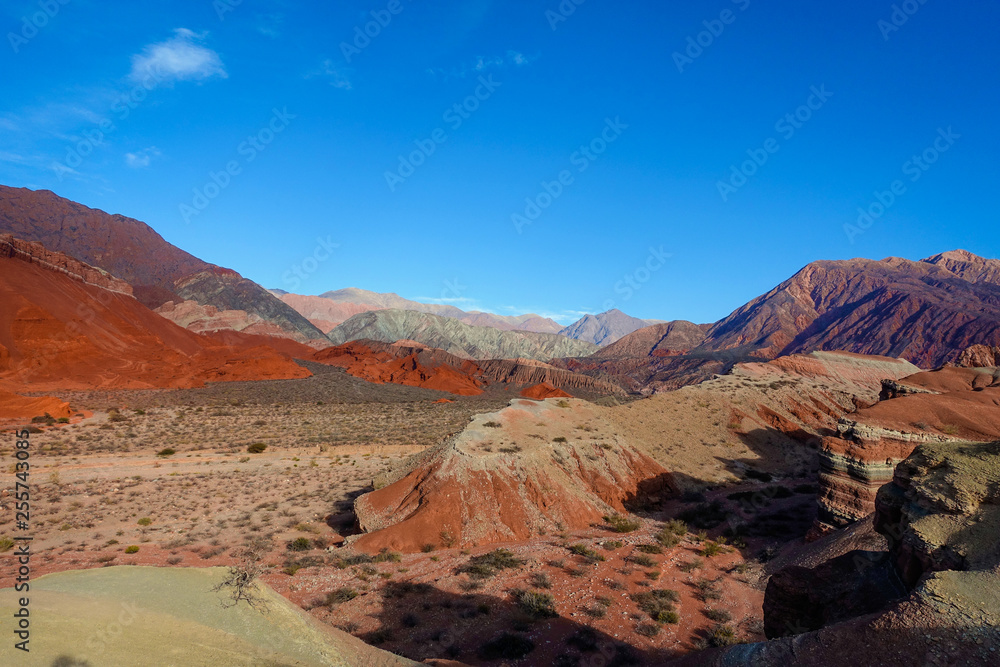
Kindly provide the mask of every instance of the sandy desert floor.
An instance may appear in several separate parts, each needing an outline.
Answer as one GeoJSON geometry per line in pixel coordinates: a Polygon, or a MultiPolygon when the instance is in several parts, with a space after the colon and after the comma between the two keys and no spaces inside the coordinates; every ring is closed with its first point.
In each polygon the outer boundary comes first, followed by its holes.
{"type": "MultiPolygon", "coordinates": [[[[363,555],[342,545],[354,531],[353,498],[371,489],[372,479],[395,463],[462,429],[473,415],[502,408],[514,395],[503,391],[453,401],[435,391],[360,382],[335,369],[302,381],[221,384],[198,390],[61,394],[87,416],[67,425],[43,426],[31,435],[31,522],[33,574],[128,564],[200,567],[232,564],[239,546],[264,539],[267,584],[320,619],[391,651],[417,660],[452,658],[475,665],[525,654],[524,664],[575,665],[589,656],[604,655],[610,664],[651,664],[714,642],[761,640],[761,592],[752,586],[761,564],[754,558],[774,544],[808,528],[813,500],[808,488],[763,495],[767,511],[751,507],[748,516],[762,528],[734,541],[738,548],[715,544],[725,526],[717,516],[699,528],[699,519],[716,499],[731,514],[766,487],[712,491],[675,501],[641,518],[634,531],[619,534],[602,525],[583,531],[542,536],[529,542],[461,550],[439,545],[426,553],[363,555]],[[665,520],[686,510],[694,517],[692,532],[675,540],[657,540],[665,520]],[[473,567],[484,555],[497,560],[510,567],[473,567]]],[[[0,539],[14,534],[13,432],[0,433],[0,453],[6,461],[0,515],[0,539]]],[[[12,586],[15,571],[6,560],[0,570],[0,587],[12,586]]]]}

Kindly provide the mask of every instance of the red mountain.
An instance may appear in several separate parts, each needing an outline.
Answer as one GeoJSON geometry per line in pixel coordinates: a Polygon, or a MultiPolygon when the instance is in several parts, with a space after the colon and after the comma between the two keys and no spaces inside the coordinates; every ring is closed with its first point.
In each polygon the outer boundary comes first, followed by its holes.
{"type": "Polygon", "coordinates": [[[130,284],[137,300],[152,310],[170,301],[179,302],[189,300],[215,307],[220,311],[239,310],[274,324],[287,335],[301,341],[324,339],[323,334],[307,320],[266,290],[232,270],[207,263],[170,244],[145,223],[119,215],[111,215],[62,198],[49,191],[38,191],[0,186],[0,233],[8,233],[18,238],[39,243],[49,250],[59,252],[106,271],[130,284]]]}
{"type": "MultiPolygon", "coordinates": [[[[290,355],[276,350],[265,339],[231,332],[227,340],[196,334],[180,327],[149,310],[132,296],[129,284],[60,253],[50,252],[38,244],[0,235],[0,365],[0,388],[10,391],[46,391],[64,389],[179,387],[198,387],[209,381],[309,378],[310,372],[294,363],[290,355]]],[[[303,357],[313,353],[310,347],[278,338],[285,351],[303,357]]]]}
{"type": "Polygon", "coordinates": [[[716,373],[726,372],[734,363],[750,359],[768,359],[820,350],[839,350],[905,359],[925,369],[956,361],[961,353],[972,345],[1000,346],[1000,261],[982,258],[965,251],[952,251],[919,261],[891,258],[880,261],[862,259],[814,262],[796,275],[705,330],[689,323],[667,323],[641,329],[589,357],[556,361],[560,367],[615,381],[632,390],[670,389],[704,380],[716,373]]]}

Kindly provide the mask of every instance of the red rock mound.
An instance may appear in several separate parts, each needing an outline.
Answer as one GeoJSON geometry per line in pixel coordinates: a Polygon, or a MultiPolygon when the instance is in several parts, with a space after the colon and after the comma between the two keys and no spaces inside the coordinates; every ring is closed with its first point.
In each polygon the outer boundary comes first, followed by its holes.
{"type": "Polygon", "coordinates": [[[571,395],[547,383],[542,383],[526,388],[521,391],[521,396],[537,400],[542,400],[550,398],[569,398],[571,395]]]}
{"type": "Polygon", "coordinates": [[[392,383],[426,388],[466,396],[478,395],[483,393],[478,366],[473,362],[456,357],[439,350],[413,349],[400,346],[357,341],[315,352],[311,359],[322,363],[343,368],[351,375],[375,383],[392,383]]]}
{"type": "Polygon", "coordinates": [[[0,343],[0,377],[9,388],[43,391],[62,389],[180,387],[201,386],[207,381],[308,378],[310,372],[294,363],[289,357],[250,338],[234,346],[184,330],[144,307],[116,280],[87,265],[33,243],[17,241],[17,251],[0,254],[0,343]]]}
{"type": "Polygon", "coordinates": [[[0,388],[0,425],[15,420],[29,420],[35,417],[47,414],[55,418],[68,418],[73,414],[69,404],[53,397],[30,398],[20,396],[0,388]]]}
{"type": "Polygon", "coordinates": [[[574,399],[568,409],[533,401],[517,400],[500,412],[478,416],[468,428],[449,442],[417,456],[392,473],[376,480],[377,490],[360,497],[354,504],[359,523],[365,533],[353,543],[356,548],[374,552],[384,548],[413,552],[428,544],[478,545],[522,540],[551,531],[586,528],[611,512],[623,512],[632,501],[657,502],[677,492],[672,477],[663,467],[616,435],[594,405],[574,399]],[[573,430],[582,424],[587,430],[573,430]]]}

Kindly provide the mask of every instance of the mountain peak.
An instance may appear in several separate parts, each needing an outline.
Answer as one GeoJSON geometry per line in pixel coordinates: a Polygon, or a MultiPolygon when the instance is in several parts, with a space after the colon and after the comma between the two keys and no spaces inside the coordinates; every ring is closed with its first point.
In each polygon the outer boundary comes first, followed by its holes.
{"type": "Polygon", "coordinates": [[[943,261],[957,261],[964,262],[979,263],[991,261],[966,250],[960,249],[944,252],[923,260],[925,262],[937,264],[943,261]]]}

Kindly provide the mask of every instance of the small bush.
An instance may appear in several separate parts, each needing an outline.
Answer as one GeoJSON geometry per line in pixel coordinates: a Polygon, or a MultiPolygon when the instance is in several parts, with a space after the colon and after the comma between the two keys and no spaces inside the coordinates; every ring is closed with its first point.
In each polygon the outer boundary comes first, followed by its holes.
{"type": "Polygon", "coordinates": [[[126,548],[125,551],[126,554],[134,554],[140,551],[140,547],[136,545],[131,545],[126,548]]]}
{"type": "Polygon", "coordinates": [[[559,436],[555,438],[554,437],[553,442],[558,443],[568,443],[567,438],[562,436],[559,436]]]}
{"type": "Polygon", "coordinates": [[[264,443],[253,443],[247,447],[247,452],[251,454],[258,454],[262,453],[267,449],[267,445],[264,443]]]}
{"type": "Polygon", "coordinates": [[[70,419],[67,417],[62,417],[58,418],[57,423],[63,424],[67,424],[70,423],[70,419]]]}
{"type": "Polygon", "coordinates": [[[290,551],[306,551],[312,548],[312,542],[308,538],[300,537],[293,540],[288,543],[286,548],[290,551]]]}
{"type": "Polygon", "coordinates": [[[727,610],[712,608],[706,608],[703,612],[707,618],[716,622],[725,623],[729,622],[732,618],[731,614],[727,610]]]}
{"type": "Polygon", "coordinates": [[[377,554],[371,561],[376,563],[387,562],[400,563],[402,560],[402,556],[399,552],[394,552],[384,549],[377,554]]]}
{"type": "Polygon", "coordinates": [[[515,569],[524,565],[524,561],[520,560],[509,550],[501,548],[482,555],[472,557],[468,564],[458,569],[458,573],[466,573],[473,578],[480,579],[491,578],[504,569],[515,569]]]}
{"type": "Polygon", "coordinates": [[[152,519],[149,517],[143,517],[138,520],[137,523],[140,526],[146,527],[152,524],[152,519]]]}
{"type": "Polygon", "coordinates": [[[15,541],[11,538],[7,537],[2,537],[4,538],[0,538],[0,553],[6,552],[12,549],[15,545],[15,541]]]}
{"type": "Polygon", "coordinates": [[[168,457],[176,454],[176,450],[172,448],[164,448],[157,453],[157,456],[162,457],[168,457]]]}
{"type": "Polygon", "coordinates": [[[347,587],[342,587],[328,593],[324,601],[327,606],[332,606],[350,601],[356,598],[359,594],[355,589],[347,587]]]}
{"type": "Polygon", "coordinates": [[[715,647],[724,647],[731,646],[738,643],[735,630],[731,626],[723,624],[717,624],[710,633],[708,638],[710,646],[715,647]]]}
{"type": "Polygon", "coordinates": [[[616,514],[604,516],[604,520],[614,532],[621,533],[629,533],[638,530],[641,526],[640,522],[623,515],[616,514]]]}
{"type": "Polygon", "coordinates": [[[514,597],[519,608],[535,618],[546,618],[555,617],[558,615],[555,608],[555,601],[552,595],[535,591],[515,590],[514,597]]]}
{"type": "Polygon", "coordinates": [[[658,555],[663,553],[663,549],[662,546],[653,544],[645,544],[637,546],[637,549],[641,552],[645,554],[649,554],[658,555]]]}
{"type": "Polygon", "coordinates": [[[680,599],[679,594],[675,591],[667,589],[661,589],[632,594],[629,598],[638,605],[640,610],[646,613],[654,620],[658,622],[672,622],[666,620],[668,612],[675,612],[675,605],[680,599]]]}
{"type": "Polygon", "coordinates": [[[569,547],[570,552],[576,555],[581,556],[590,562],[597,562],[606,560],[604,556],[583,544],[574,544],[569,547]]]}
{"type": "Polygon", "coordinates": [[[535,647],[534,642],[523,636],[510,633],[505,633],[480,647],[477,653],[481,659],[490,661],[501,660],[518,660],[528,655],[535,647]]]}
{"type": "Polygon", "coordinates": [[[701,551],[701,555],[707,557],[713,557],[726,551],[725,546],[713,541],[708,541],[701,551]]]}
{"type": "Polygon", "coordinates": [[[421,548],[422,553],[429,553],[434,551],[436,547],[434,544],[428,543],[424,544],[421,548]]]}
{"type": "Polygon", "coordinates": [[[644,554],[630,556],[629,560],[639,566],[649,568],[654,567],[658,564],[651,556],[644,554]]]}
{"type": "Polygon", "coordinates": [[[494,421],[489,421],[484,423],[484,426],[490,428],[500,428],[501,426],[502,425],[498,422],[494,421]]]}
{"type": "Polygon", "coordinates": [[[601,543],[602,548],[609,551],[612,551],[623,547],[624,543],[620,541],[614,540],[609,540],[601,543]]]}
{"type": "Polygon", "coordinates": [[[661,630],[659,625],[652,623],[644,623],[636,626],[636,631],[639,635],[650,638],[658,635],[661,630]]]}

